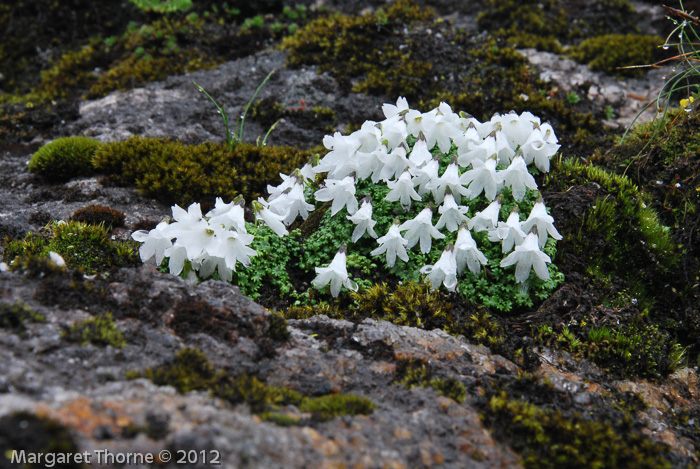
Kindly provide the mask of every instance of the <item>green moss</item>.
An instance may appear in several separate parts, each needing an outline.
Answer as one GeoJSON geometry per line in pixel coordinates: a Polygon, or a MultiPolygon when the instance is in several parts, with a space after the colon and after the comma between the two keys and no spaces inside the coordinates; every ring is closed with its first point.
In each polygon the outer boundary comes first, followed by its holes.
{"type": "Polygon", "coordinates": [[[91,175],[94,171],[92,160],[93,156],[100,145],[99,141],[85,137],[63,137],[45,145],[32,155],[28,167],[30,172],[38,174],[51,182],[64,182],[75,177],[91,175]]]}
{"type": "Polygon", "coordinates": [[[149,379],[155,384],[173,386],[179,393],[186,393],[193,390],[211,389],[221,378],[220,372],[216,371],[206,356],[199,349],[182,348],[172,361],[154,368],[149,367],[144,372],[132,371],[127,372],[127,378],[132,379],[143,377],[149,379]]]}
{"type": "Polygon", "coordinates": [[[637,77],[642,75],[645,70],[636,68],[628,69],[619,69],[621,67],[652,64],[659,55],[659,46],[664,43],[664,39],[658,36],[654,36],[635,34],[610,34],[586,39],[568,51],[569,56],[578,61],[587,64],[593,69],[624,77],[637,77]]]}
{"type": "Polygon", "coordinates": [[[523,464],[527,468],[613,467],[624,468],[671,468],[671,464],[667,458],[668,448],[663,444],[655,443],[635,429],[632,421],[613,422],[596,419],[581,413],[565,414],[561,411],[510,397],[504,390],[491,397],[482,417],[491,428],[497,439],[504,440],[521,455],[523,464]]]}
{"type": "Polygon", "coordinates": [[[261,147],[245,143],[237,145],[230,152],[225,144],[208,142],[197,145],[185,145],[179,142],[163,139],[133,137],[124,141],[103,144],[95,154],[94,163],[97,169],[108,174],[111,181],[122,185],[135,184],[144,194],[168,204],[177,204],[184,206],[197,202],[213,204],[215,198],[220,197],[229,201],[240,195],[249,201],[265,194],[266,185],[279,177],[279,172],[288,173],[308,161],[309,153],[295,148],[268,146],[261,147]]]}
{"type": "Polygon", "coordinates": [[[113,266],[120,267],[136,265],[139,261],[137,248],[134,242],[130,241],[123,242],[112,240],[109,230],[102,225],[92,225],[82,222],[70,221],[66,223],[58,222],[48,225],[44,231],[37,233],[30,233],[22,240],[9,241],[4,252],[4,259],[12,269],[19,268],[24,263],[23,259],[33,256],[48,257],[50,252],[56,252],[62,256],[68,268],[85,270],[89,274],[102,272],[113,266]]]}
{"type": "Polygon", "coordinates": [[[541,326],[535,334],[535,339],[549,346],[568,351],[576,358],[587,358],[617,376],[630,377],[640,377],[658,380],[672,373],[683,366],[685,350],[681,345],[673,340],[666,331],[660,330],[658,325],[651,324],[644,318],[637,318],[618,326],[602,326],[594,327],[588,324],[561,327],[541,326]]]}
{"type": "Polygon", "coordinates": [[[192,0],[129,0],[130,3],[136,7],[146,12],[168,13],[177,12],[183,12],[192,8],[192,0]]]}
{"type": "Polygon", "coordinates": [[[125,213],[100,205],[92,204],[74,212],[71,216],[71,220],[74,221],[81,222],[93,225],[102,225],[111,229],[111,228],[124,227],[125,213]]]}
{"type": "Polygon", "coordinates": [[[64,332],[63,337],[70,342],[75,342],[81,345],[87,345],[88,343],[105,346],[110,345],[115,348],[120,348],[126,345],[126,341],[117,326],[111,314],[107,313],[71,325],[68,330],[64,332]]]}
{"type": "Polygon", "coordinates": [[[26,329],[25,322],[29,321],[34,322],[45,322],[46,319],[44,315],[34,311],[26,305],[19,302],[12,305],[2,302],[0,302],[0,328],[9,329],[21,336],[26,336],[26,329]]]}
{"type": "Polygon", "coordinates": [[[366,398],[349,394],[331,394],[313,398],[305,398],[300,405],[301,412],[311,412],[315,420],[322,421],[326,421],[342,415],[364,415],[371,414],[375,406],[372,401],[366,398]]]}
{"type": "Polygon", "coordinates": [[[225,400],[234,405],[243,403],[248,405],[254,413],[260,414],[263,419],[287,426],[299,423],[300,419],[280,415],[280,406],[295,405],[303,412],[312,413],[315,420],[326,421],[340,415],[370,414],[374,407],[373,403],[368,399],[352,395],[338,394],[316,397],[306,397],[295,391],[285,387],[268,386],[256,377],[245,374],[233,377],[222,371],[217,371],[202,352],[196,349],[182,349],[172,362],[153,368],[149,368],[143,372],[132,371],[127,373],[129,379],[144,377],[159,385],[170,385],[183,393],[193,390],[208,390],[215,396],[225,400]]]}
{"type": "Polygon", "coordinates": [[[318,65],[320,71],[330,71],[341,84],[349,87],[352,78],[361,77],[353,88],[357,91],[387,93],[392,96],[400,94],[412,94],[418,90],[418,86],[431,68],[430,61],[420,61],[416,62],[411,51],[413,47],[409,40],[402,51],[391,45],[390,39],[393,33],[402,30],[406,24],[432,19],[435,13],[432,9],[419,7],[409,0],[399,0],[388,7],[386,11],[380,9],[373,13],[356,16],[337,14],[317,19],[298,31],[294,35],[283,40],[282,48],[289,50],[288,63],[296,67],[303,65],[318,65]]]}
{"type": "Polygon", "coordinates": [[[456,378],[452,376],[446,378],[437,376],[429,363],[416,360],[400,360],[397,364],[397,378],[395,382],[403,385],[408,389],[415,387],[430,387],[436,390],[439,394],[452,399],[461,404],[466,397],[466,387],[456,378]]]}

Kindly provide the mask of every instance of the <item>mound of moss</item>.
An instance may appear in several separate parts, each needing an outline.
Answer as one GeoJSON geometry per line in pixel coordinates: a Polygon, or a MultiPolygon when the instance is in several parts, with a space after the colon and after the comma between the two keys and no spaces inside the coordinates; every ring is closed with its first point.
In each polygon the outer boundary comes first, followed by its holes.
{"type": "Polygon", "coordinates": [[[599,70],[622,77],[639,77],[644,73],[644,69],[638,68],[623,68],[638,65],[646,65],[656,62],[660,57],[659,46],[664,43],[664,39],[658,36],[634,34],[609,34],[585,39],[579,44],[569,49],[568,55],[579,62],[587,64],[594,70],[599,70]]]}
{"type": "Polygon", "coordinates": [[[28,165],[29,171],[40,175],[47,180],[53,182],[65,182],[75,177],[91,175],[94,171],[92,159],[97,149],[101,145],[99,141],[86,137],[76,136],[59,138],[50,143],[43,146],[32,155],[28,165]]]}
{"type": "Polygon", "coordinates": [[[208,142],[197,145],[186,145],[173,140],[136,137],[132,137],[124,141],[103,144],[96,153],[93,161],[96,168],[110,176],[107,180],[119,185],[136,185],[143,194],[168,204],[188,205],[193,202],[212,203],[217,196],[229,201],[241,195],[247,200],[253,200],[265,194],[267,183],[278,178],[280,173],[288,173],[306,163],[311,156],[310,152],[291,147],[261,146],[246,143],[238,144],[230,152],[226,144],[208,142]]]}

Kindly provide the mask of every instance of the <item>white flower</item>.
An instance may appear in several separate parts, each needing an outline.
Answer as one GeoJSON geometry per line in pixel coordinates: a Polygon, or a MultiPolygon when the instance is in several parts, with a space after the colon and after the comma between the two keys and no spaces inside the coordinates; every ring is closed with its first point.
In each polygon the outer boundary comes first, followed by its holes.
{"type": "Polygon", "coordinates": [[[472,140],[467,140],[463,146],[458,147],[458,164],[462,167],[466,167],[472,164],[474,160],[478,160],[485,161],[492,156],[498,154],[496,146],[496,140],[494,136],[489,136],[477,143],[472,143],[472,140]]]}
{"type": "Polygon", "coordinates": [[[197,203],[193,203],[186,213],[183,209],[176,205],[172,208],[175,222],[163,228],[163,232],[168,236],[177,238],[178,244],[184,247],[187,252],[187,258],[191,260],[200,257],[215,241],[213,228],[201,215],[200,205],[197,203]]]}
{"type": "Polygon", "coordinates": [[[379,179],[386,181],[392,180],[398,175],[402,174],[411,165],[406,155],[407,153],[405,145],[400,145],[395,148],[389,153],[379,154],[378,158],[381,162],[382,166],[379,175],[379,179]]]}
{"type": "Polygon", "coordinates": [[[403,97],[399,97],[395,105],[388,103],[383,104],[382,110],[386,118],[389,119],[406,112],[410,109],[407,100],[403,97]]]}
{"type": "Polygon", "coordinates": [[[498,217],[501,206],[500,197],[495,200],[485,209],[477,213],[468,223],[468,228],[477,232],[486,230],[489,231],[495,228],[498,222],[498,217]]]}
{"type": "Polygon", "coordinates": [[[336,132],[333,136],[326,135],[323,140],[324,146],[330,150],[320,161],[318,166],[315,168],[316,172],[328,172],[328,177],[333,179],[343,177],[351,172],[356,159],[356,154],[361,144],[360,140],[351,136],[343,136],[340,132],[336,132]],[[346,174],[338,175],[342,172],[346,172],[350,167],[350,171],[346,174]]]}
{"type": "Polygon", "coordinates": [[[405,236],[408,242],[407,247],[410,249],[420,241],[421,252],[426,253],[431,252],[432,238],[439,239],[446,237],[436,229],[432,224],[432,208],[429,206],[424,209],[413,219],[405,222],[399,226],[399,231],[406,231],[405,236]]]}
{"type": "Polygon", "coordinates": [[[538,277],[543,280],[549,279],[549,275],[546,263],[551,263],[551,258],[540,250],[538,244],[536,233],[529,233],[525,239],[520,245],[516,246],[515,251],[511,253],[500,262],[501,267],[507,267],[516,264],[516,268],[515,277],[517,282],[524,283],[529,276],[531,269],[534,269],[538,277]]]}
{"type": "Polygon", "coordinates": [[[462,196],[471,196],[471,190],[463,185],[460,179],[458,166],[455,159],[446,167],[446,168],[442,176],[435,178],[424,186],[425,188],[431,191],[436,203],[442,203],[446,189],[449,188],[453,194],[457,194],[458,199],[456,199],[461,201],[462,196]]]}
{"type": "Polygon", "coordinates": [[[460,134],[460,130],[456,123],[457,117],[452,111],[449,105],[445,103],[440,103],[439,107],[429,113],[430,118],[424,119],[425,125],[424,133],[427,141],[427,146],[430,150],[437,143],[439,149],[444,154],[449,153],[452,143],[451,136],[460,134]]]}
{"type": "Polygon", "coordinates": [[[49,257],[50,261],[54,263],[57,267],[65,267],[66,265],[65,261],[61,255],[53,251],[49,251],[49,257]]]}
{"type": "Polygon", "coordinates": [[[256,219],[261,221],[271,229],[279,236],[282,237],[288,234],[288,232],[283,222],[283,221],[288,215],[288,210],[282,214],[278,214],[271,211],[268,207],[268,203],[260,196],[257,201],[253,201],[252,205],[254,210],[256,219]]]}
{"type": "Polygon", "coordinates": [[[425,164],[430,161],[433,157],[428,148],[426,142],[424,138],[418,138],[414,144],[414,145],[409,156],[409,160],[415,167],[419,167],[425,164]]]}
{"type": "Polygon", "coordinates": [[[422,200],[421,196],[415,191],[411,175],[408,171],[404,171],[397,181],[388,181],[387,186],[391,189],[385,198],[389,202],[399,201],[403,209],[406,210],[410,209],[412,199],[413,200],[418,201],[422,200]]]}
{"type": "Polygon", "coordinates": [[[314,210],[314,206],[306,202],[303,184],[298,177],[296,181],[290,188],[288,188],[278,197],[269,201],[268,208],[273,212],[279,215],[285,215],[284,223],[288,225],[292,223],[300,214],[304,220],[308,217],[309,212],[314,210]]]}
{"type": "Polygon", "coordinates": [[[455,243],[454,250],[458,274],[461,274],[467,266],[471,272],[476,274],[480,272],[480,268],[481,264],[486,265],[488,262],[487,258],[478,250],[476,243],[473,239],[467,227],[463,224],[460,229],[455,243]]]}
{"type": "Polygon", "coordinates": [[[416,187],[419,194],[423,195],[429,192],[428,185],[434,180],[438,179],[439,163],[439,158],[436,157],[427,162],[425,165],[419,168],[412,168],[408,170],[414,176],[412,180],[414,187],[416,187]]]}
{"type": "Polygon", "coordinates": [[[155,255],[156,259],[156,265],[160,265],[165,255],[165,250],[172,246],[172,237],[166,233],[165,228],[169,226],[164,220],[148,233],[144,230],[135,231],[131,236],[137,242],[143,243],[139,249],[139,253],[143,263],[155,255]]]}
{"type": "Polygon", "coordinates": [[[267,185],[267,190],[269,194],[268,198],[270,201],[275,199],[283,194],[286,190],[291,188],[296,181],[295,177],[291,175],[286,175],[282,173],[278,173],[282,179],[282,182],[277,186],[267,185]]]}
{"type": "Polygon", "coordinates": [[[504,170],[497,172],[498,181],[506,186],[511,187],[514,199],[518,201],[522,200],[526,192],[526,187],[537,191],[537,185],[533,176],[528,172],[527,165],[521,156],[516,156],[512,160],[510,165],[504,170]]]}
{"type": "Polygon", "coordinates": [[[337,253],[328,267],[323,268],[319,267],[314,267],[317,275],[312,284],[318,291],[330,283],[330,290],[333,297],[337,297],[340,291],[341,285],[351,290],[356,291],[358,287],[356,283],[349,279],[346,264],[346,250],[344,244],[337,253]]]}
{"type": "Polygon", "coordinates": [[[354,177],[348,176],[341,180],[333,179],[326,179],[325,183],[326,187],[317,191],[315,197],[317,201],[332,201],[331,211],[331,215],[335,215],[340,210],[345,207],[348,213],[352,215],[357,211],[358,205],[355,195],[356,190],[354,177]]]}
{"type": "Polygon", "coordinates": [[[509,143],[510,147],[514,150],[525,143],[530,135],[534,127],[540,125],[540,119],[527,111],[518,116],[513,110],[509,113],[501,116],[500,121],[504,135],[509,143]]]}
{"type": "Polygon", "coordinates": [[[373,228],[377,222],[372,219],[372,205],[368,196],[363,201],[359,210],[358,210],[352,215],[348,215],[347,219],[351,220],[356,226],[353,232],[352,239],[353,243],[357,242],[364,234],[366,231],[372,238],[377,238],[377,235],[373,228]]]}
{"type": "Polygon", "coordinates": [[[457,204],[452,193],[448,190],[444,198],[443,203],[438,210],[441,216],[434,228],[439,229],[446,227],[448,231],[452,232],[457,230],[462,222],[466,222],[468,220],[465,215],[468,210],[468,206],[462,206],[457,204]]]}
{"type": "Polygon", "coordinates": [[[471,199],[475,198],[483,191],[488,200],[493,200],[496,196],[500,185],[496,172],[497,161],[493,158],[489,158],[485,162],[475,158],[472,162],[473,169],[466,172],[460,176],[460,182],[469,188],[471,192],[471,199]]]}
{"type": "Polygon", "coordinates": [[[421,274],[428,274],[427,277],[431,285],[431,289],[435,291],[442,283],[450,291],[454,291],[457,284],[457,267],[456,260],[452,245],[449,245],[443,252],[437,263],[433,265],[427,265],[421,268],[421,274]]]}
{"type": "Polygon", "coordinates": [[[216,270],[217,270],[222,281],[229,282],[232,280],[232,269],[229,269],[224,258],[214,256],[206,255],[201,258],[198,273],[201,278],[208,278],[216,270]]]}
{"type": "Polygon", "coordinates": [[[228,204],[224,203],[220,197],[216,198],[215,208],[208,212],[206,216],[210,225],[221,225],[227,228],[232,228],[240,232],[246,232],[243,204],[243,200],[241,199],[237,202],[232,202],[228,204]]]}
{"type": "Polygon", "coordinates": [[[172,246],[166,249],[164,255],[169,258],[169,272],[174,275],[179,275],[182,271],[184,267],[185,260],[188,259],[186,247],[182,244],[177,241],[172,246]]]}
{"type": "Polygon", "coordinates": [[[553,224],[554,218],[548,214],[545,206],[542,201],[538,201],[534,206],[527,220],[523,222],[521,227],[524,232],[529,232],[533,226],[536,226],[539,238],[539,245],[542,249],[546,244],[548,234],[557,240],[561,240],[562,236],[557,231],[553,224]]]}
{"type": "Polygon", "coordinates": [[[215,227],[214,230],[216,237],[216,242],[207,249],[207,253],[211,256],[223,258],[226,266],[231,270],[235,271],[236,263],[239,262],[245,266],[250,265],[250,257],[257,255],[256,251],[248,247],[254,239],[253,235],[245,233],[240,233],[234,230],[229,230],[222,227],[215,227]]]}
{"type": "Polygon", "coordinates": [[[397,256],[406,263],[409,259],[406,249],[408,242],[401,234],[398,224],[395,222],[389,229],[388,233],[377,240],[380,246],[372,251],[370,254],[374,256],[380,255],[386,252],[386,262],[389,267],[393,267],[397,256]]]}
{"type": "Polygon", "coordinates": [[[9,270],[9,266],[4,262],[0,262],[0,272],[8,272],[9,270]]]}
{"type": "Polygon", "coordinates": [[[506,222],[498,221],[498,227],[489,233],[489,240],[493,242],[502,241],[502,252],[505,253],[513,249],[513,246],[521,244],[527,234],[522,229],[518,211],[514,209],[509,216],[506,222]]]}
{"type": "Polygon", "coordinates": [[[527,141],[522,145],[522,149],[526,163],[529,164],[533,162],[540,171],[545,172],[549,171],[550,158],[557,152],[560,147],[557,143],[557,139],[550,124],[545,123],[532,131],[527,141]]]}
{"type": "Polygon", "coordinates": [[[382,142],[387,148],[390,151],[397,147],[401,144],[404,143],[408,134],[406,124],[402,117],[397,115],[380,123],[381,129],[381,136],[382,142]]]}

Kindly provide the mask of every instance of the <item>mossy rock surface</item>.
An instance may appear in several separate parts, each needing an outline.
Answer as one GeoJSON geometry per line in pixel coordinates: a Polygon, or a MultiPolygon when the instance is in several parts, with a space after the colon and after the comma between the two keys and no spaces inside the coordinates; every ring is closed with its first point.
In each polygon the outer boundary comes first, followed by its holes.
{"type": "Polygon", "coordinates": [[[100,145],[99,141],[86,137],[63,137],[41,147],[37,152],[33,154],[28,166],[29,171],[40,175],[50,182],[65,182],[75,177],[91,175],[94,171],[92,160],[93,156],[100,145]]]}

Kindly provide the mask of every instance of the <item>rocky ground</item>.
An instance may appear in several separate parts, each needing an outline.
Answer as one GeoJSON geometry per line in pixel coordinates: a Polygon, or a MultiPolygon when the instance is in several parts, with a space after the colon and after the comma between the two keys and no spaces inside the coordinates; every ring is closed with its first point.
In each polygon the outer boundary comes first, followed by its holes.
{"type": "MultiPolygon", "coordinates": [[[[237,286],[213,280],[195,284],[144,265],[114,268],[92,275],[33,259],[21,268],[0,272],[0,450],[0,467],[21,467],[8,459],[12,449],[32,453],[91,454],[91,465],[72,461],[57,467],[91,467],[110,454],[103,467],[344,467],[699,467],[700,435],[697,332],[700,314],[697,304],[696,224],[672,226],[674,199],[651,191],[679,180],[692,196],[698,191],[697,166],[687,165],[656,185],[657,173],[641,166],[635,184],[652,192],[664,221],[684,243],[686,264],[665,275],[650,309],[654,326],[686,352],[678,364],[668,365],[668,353],[654,355],[653,372],[617,368],[594,354],[582,354],[562,335],[543,336],[537,327],[548,326],[558,333],[583,323],[627,325],[643,315],[630,281],[622,273],[598,280],[577,248],[575,234],[603,190],[597,181],[547,183],[544,196],[566,237],[559,252],[566,280],[551,298],[529,309],[505,314],[490,310],[502,339],[491,346],[483,336],[456,335],[369,319],[352,322],[321,315],[285,321],[270,311],[278,305],[260,305],[241,294],[237,286]],[[110,314],[124,340],[110,343],[87,343],[71,338],[71,325],[110,314]],[[358,396],[358,404],[322,403],[323,396],[358,396]],[[119,464],[126,455],[154,456],[154,463],[119,464]],[[673,296],[682,287],[668,279],[675,275],[688,277],[684,298],[673,296]]],[[[381,119],[381,105],[396,96],[354,92],[336,75],[313,64],[292,67],[277,38],[257,45],[252,52],[208,70],[187,72],[94,99],[68,97],[49,108],[5,105],[0,153],[0,234],[7,243],[41,231],[48,222],[68,219],[75,211],[94,203],[125,213],[124,226],[109,233],[117,240],[128,240],[132,231],[151,225],[170,214],[170,205],[146,196],[135,187],[110,184],[101,174],[53,184],[27,170],[27,162],[38,148],[58,137],[80,135],[111,143],[134,136],[169,137],[190,144],[222,140],[223,125],[213,106],[191,83],[195,80],[237,116],[270,70],[276,70],[257,98],[287,109],[266,143],[312,149],[331,130],[348,131],[368,119],[381,119]],[[333,110],[335,118],[323,123],[311,110],[317,105],[333,110]]],[[[563,118],[562,145],[582,161],[618,170],[610,142],[658,93],[668,68],[652,70],[636,78],[621,78],[598,71],[557,54],[532,48],[517,48],[537,76],[563,97],[575,90],[583,101],[569,106],[597,115],[592,138],[573,143],[578,128],[563,118]]],[[[468,34],[480,35],[475,12],[454,9],[451,2],[433,2],[437,21],[419,28],[460,28],[468,34]]],[[[644,15],[643,31],[663,34],[663,10],[655,4],[634,4],[644,15]]],[[[267,132],[266,124],[251,118],[245,122],[248,141],[267,132]]],[[[369,8],[368,2],[326,4],[351,15],[369,8]]],[[[489,308],[461,305],[453,313],[468,316],[489,308]]],[[[280,5],[262,3],[257,11],[278,13],[280,5]]],[[[641,345],[629,349],[630,356],[651,353],[641,345]]]]}

